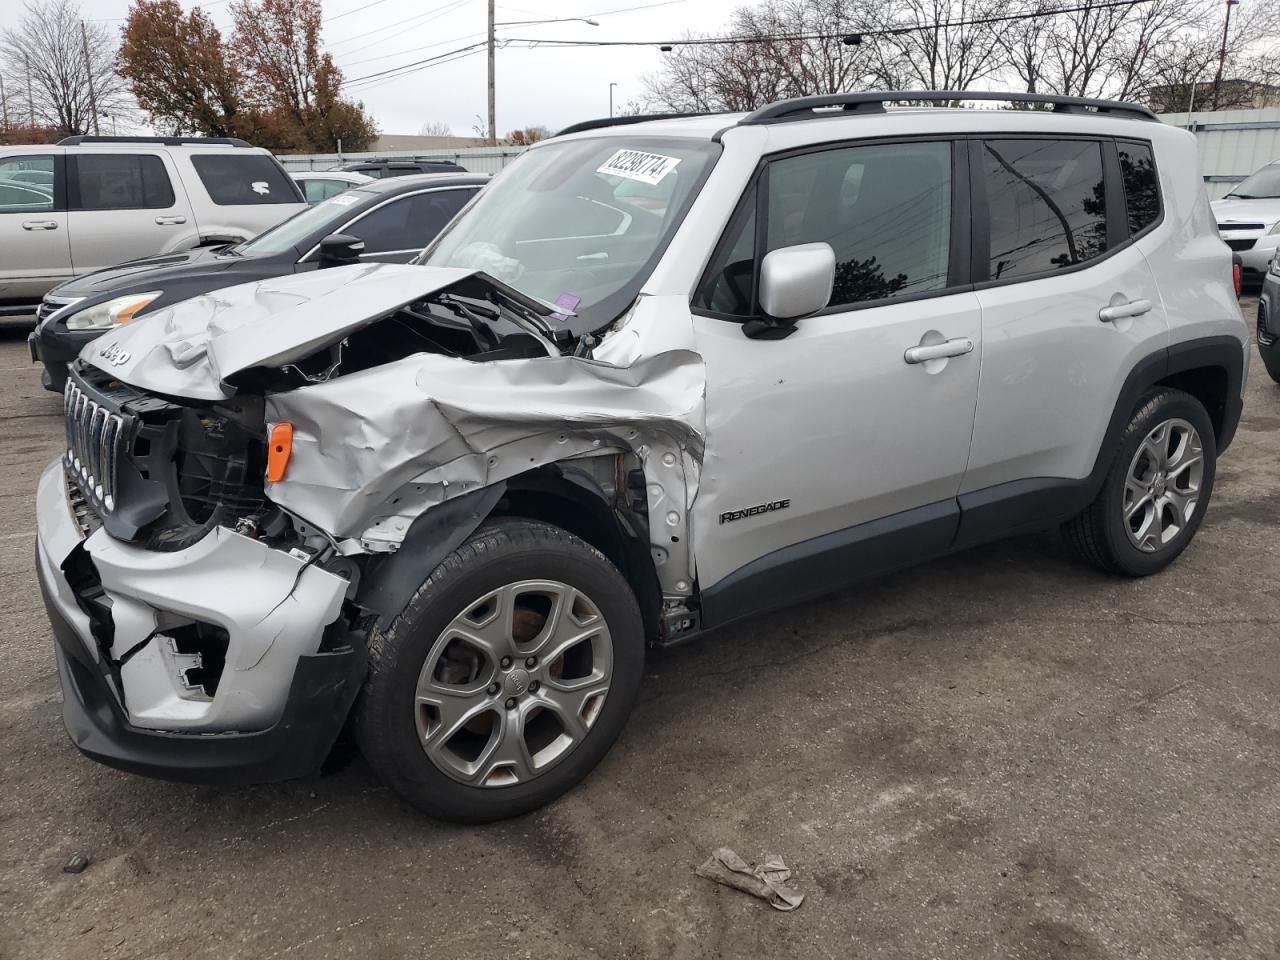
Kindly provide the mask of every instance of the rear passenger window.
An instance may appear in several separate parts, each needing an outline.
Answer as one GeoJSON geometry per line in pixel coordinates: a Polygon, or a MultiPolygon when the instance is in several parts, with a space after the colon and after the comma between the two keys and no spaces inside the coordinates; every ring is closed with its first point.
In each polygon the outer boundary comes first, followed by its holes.
{"type": "Polygon", "coordinates": [[[171,182],[162,159],[157,155],[103,154],[74,154],[69,157],[71,190],[70,209],[83,211],[143,209],[166,209],[174,205],[175,199],[171,182]]]}
{"type": "Polygon", "coordinates": [[[261,154],[227,152],[223,154],[196,154],[191,157],[191,161],[201,181],[213,202],[218,205],[247,205],[300,202],[300,195],[294,182],[272,157],[261,154]]]}
{"type": "Polygon", "coordinates": [[[805,154],[774,161],[768,168],[767,250],[818,241],[829,243],[836,256],[836,273],[831,306],[909,295],[941,289],[947,285],[951,228],[951,144],[926,142],[860,146],[805,154]]]}
{"type": "Polygon", "coordinates": [[[1106,249],[1105,201],[1101,144],[1091,140],[1004,139],[983,141],[983,166],[990,219],[990,256],[989,277],[993,280],[1032,275],[1076,265],[1101,255],[1106,249]]]}
{"type": "Polygon", "coordinates": [[[1118,140],[1117,147],[1125,196],[1129,236],[1138,234],[1160,218],[1160,202],[1157,177],[1150,144],[1118,140]]]}

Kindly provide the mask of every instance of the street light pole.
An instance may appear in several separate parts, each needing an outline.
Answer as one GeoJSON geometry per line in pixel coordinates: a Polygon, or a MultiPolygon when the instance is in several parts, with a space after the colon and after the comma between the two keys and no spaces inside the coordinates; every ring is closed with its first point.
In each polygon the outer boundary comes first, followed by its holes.
{"type": "Polygon", "coordinates": [[[1219,53],[1219,60],[1213,86],[1213,94],[1212,107],[1215,111],[1219,108],[1220,88],[1223,75],[1232,6],[1239,4],[1239,0],[1226,0],[1226,12],[1222,42],[1219,53]]]}
{"type": "Polygon", "coordinates": [[[609,82],[609,117],[612,118],[614,114],[613,88],[619,85],[615,82],[609,82]]]}
{"type": "Polygon", "coordinates": [[[487,143],[491,146],[496,146],[496,108],[495,75],[495,8],[496,0],[488,0],[487,62],[488,72],[487,107],[487,124],[488,130],[487,143]]]}

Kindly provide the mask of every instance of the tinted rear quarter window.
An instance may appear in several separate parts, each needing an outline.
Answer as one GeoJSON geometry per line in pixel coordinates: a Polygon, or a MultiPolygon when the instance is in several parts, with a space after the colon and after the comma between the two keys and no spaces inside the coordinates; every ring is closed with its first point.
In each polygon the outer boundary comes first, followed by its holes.
{"type": "Polygon", "coordinates": [[[1151,146],[1147,143],[1124,141],[1117,141],[1117,148],[1124,188],[1129,232],[1131,236],[1138,234],[1157,221],[1160,216],[1160,199],[1157,176],[1151,146]]]}
{"type": "Polygon", "coordinates": [[[191,162],[211,199],[217,205],[250,205],[300,202],[300,195],[293,181],[272,157],[259,154],[229,153],[191,155],[191,162]]]}
{"type": "Polygon", "coordinates": [[[174,205],[175,194],[163,161],[159,156],[148,154],[74,154],[69,155],[70,179],[70,209],[83,211],[142,209],[166,209],[174,205]]]}
{"type": "Polygon", "coordinates": [[[1004,139],[983,142],[983,167],[990,220],[990,280],[1004,279],[1037,274],[1080,264],[1101,255],[1106,249],[1105,198],[1101,143],[1088,140],[1004,139]]]}

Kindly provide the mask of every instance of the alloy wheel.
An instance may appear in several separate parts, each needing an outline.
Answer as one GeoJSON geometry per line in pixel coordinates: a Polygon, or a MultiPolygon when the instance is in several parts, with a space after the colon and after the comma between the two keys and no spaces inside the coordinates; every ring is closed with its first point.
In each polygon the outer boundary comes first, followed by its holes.
{"type": "Polygon", "coordinates": [[[597,605],[585,593],[566,583],[550,580],[526,580],[505,585],[475,600],[452,620],[435,641],[424,662],[415,692],[415,719],[422,748],[437,767],[455,780],[477,787],[503,787],[529,781],[560,761],[582,742],[599,716],[612,681],[613,649],[608,626],[597,605]]]}
{"type": "Polygon", "coordinates": [[[1151,430],[1135,452],[1126,475],[1123,499],[1123,521],[1130,542],[1142,552],[1154,553],[1175,539],[1191,520],[1199,503],[1204,472],[1204,452],[1200,434],[1190,422],[1179,417],[1161,422],[1151,430]]]}

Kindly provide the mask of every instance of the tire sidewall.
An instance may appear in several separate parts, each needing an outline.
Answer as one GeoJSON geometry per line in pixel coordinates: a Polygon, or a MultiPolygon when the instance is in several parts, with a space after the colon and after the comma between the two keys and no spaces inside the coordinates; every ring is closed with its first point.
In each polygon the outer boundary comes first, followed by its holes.
{"type": "Polygon", "coordinates": [[[464,822],[482,822],[515,815],[551,801],[582,779],[604,756],[620,734],[634,704],[643,673],[645,643],[638,606],[624,578],[601,553],[572,537],[558,545],[508,542],[496,555],[480,557],[457,567],[442,566],[433,574],[431,587],[416,594],[384,636],[390,643],[391,663],[367,684],[359,708],[359,726],[380,740],[380,752],[391,761],[391,769],[375,764],[391,784],[429,813],[464,822]],[[422,747],[414,717],[417,684],[424,662],[440,635],[454,617],[492,590],[525,579],[556,579],[582,590],[601,611],[611,635],[613,680],[600,714],[582,742],[551,768],[527,782],[505,787],[472,787],[453,779],[434,764],[422,747]]]}
{"type": "Polygon", "coordinates": [[[1144,576],[1158,572],[1180,555],[1198,531],[1210,502],[1216,473],[1216,438],[1212,423],[1203,406],[1189,394],[1178,391],[1159,394],[1143,403],[1123,434],[1114,464],[1105,484],[1104,534],[1113,559],[1125,574],[1144,576]],[[1183,419],[1191,423],[1199,433],[1202,442],[1204,462],[1200,496],[1192,517],[1175,539],[1154,553],[1142,552],[1129,540],[1123,515],[1124,486],[1130,465],[1140,445],[1152,430],[1162,422],[1171,419],[1183,419]]]}

